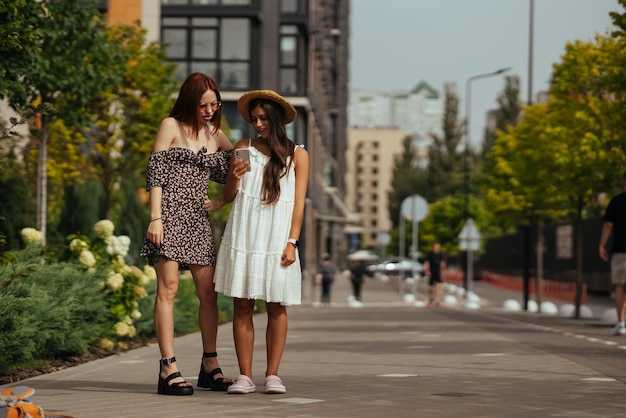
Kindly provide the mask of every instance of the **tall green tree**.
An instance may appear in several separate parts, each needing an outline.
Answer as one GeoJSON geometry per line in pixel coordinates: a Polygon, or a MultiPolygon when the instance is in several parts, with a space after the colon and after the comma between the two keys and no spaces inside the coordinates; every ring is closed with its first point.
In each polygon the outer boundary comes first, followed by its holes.
{"type": "MultiPolygon", "coordinates": [[[[84,122],[79,111],[109,86],[117,83],[121,80],[125,62],[124,49],[120,39],[110,39],[106,30],[106,22],[93,3],[86,4],[77,0],[43,1],[43,12],[31,15],[32,19],[29,23],[41,29],[34,37],[32,48],[22,52],[27,55],[23,59],[31,64],[26,67],[14,64],[5,66],[5,70],[10,80],[18,80],[23,84],[23,88],[4,92],[8,97],[10,106],[15,109],[28,108],[38,101],[42,103],[51,103],[64,109],[63,118],[68,125],[78,125],[84,122]]],[[[57,118],[53,115],[42,114],[40,121],[40,135],[37,139],[39,149],[38,156],[37,195],[37,226],[43,233],[45,242],[47,223],[47,174],[49,129],[51,123],[57,118]]]]}
{"type": "Polygon", "coordinates": [[[394,228],[398,226],[401,206],[404,199],[412,195],[417,194],[422,190],[424,190],[426,185],[423,177],[421,178],[417,175],[416,158],[415,150],[412,145],[412,137],[406,137],[403,141],[403,150],[401,154],[397,155],[394,159],[392,182],[388,197],[389,212],[394,228]]]}
{"type": "Polygon", "coordinates": [[[486,127],[481,150],[482,158],[486,155],[494,144],[497,132],[506,130],[508,126],[517,124],[522,110],[520,99],[520,81],[518,76],[505,76],[505,85],[503,91],[497,96],[498,108],[495,113],[495,129],[486,127]]]}
{"type": "Polygon", "coordinates": [[[459,98],[453,83],[447,83],[444,87],[445,93],[444,112],[442,122],[442,136],[432,135],[432,142],[429,152],[429,161],[426,173],[427,185],[423,195],[429,202],[433,202],[445,196],[449,196],[462,188],[463,183],[464,155],[461,145],[465,131],[465,123],[459,120],[459,98]]]}

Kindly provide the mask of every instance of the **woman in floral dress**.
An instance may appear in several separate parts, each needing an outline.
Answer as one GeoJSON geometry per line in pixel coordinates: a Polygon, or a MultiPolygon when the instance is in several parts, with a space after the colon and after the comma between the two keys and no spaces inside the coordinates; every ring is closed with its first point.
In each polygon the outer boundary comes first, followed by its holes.
{"type": "Polygon", "coordinates": [[[213,79],[201,73],[194,73],[182,84],[179,95],[169,116],[162,121],[157,133],[147,171],[147,188],[150,194],[150,220],[141,254],[153,265],[157,274],[157,292],[154,309],[155,329],[161,355],[158,383],[158,393],[168,395],[193,395],[193,388],[178,371],[174,354],[174,330],[173,309],[179,281],[179,270],[190,269],[200,303],[199,314],[199,324],[202,336],[203,354],[197,386],[204,389],[225,391],[232,381],[224,377],[217,361],[216,344],[218,321],[217,295],[214,289],[213,280],[216,258],[216,250],[208,213],[202,208],[209,180],[224,183],[227,177],[233,145],[220,129],[221,117],[221,100],[219,91],[213,79]]]}

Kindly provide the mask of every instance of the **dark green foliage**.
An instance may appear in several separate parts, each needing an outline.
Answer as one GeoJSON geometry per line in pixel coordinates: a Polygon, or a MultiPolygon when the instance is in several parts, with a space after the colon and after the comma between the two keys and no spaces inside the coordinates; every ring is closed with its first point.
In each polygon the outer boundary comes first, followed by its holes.
{"type": "Polygon", "coordinates": [[[88,180],[83,183],[74,183],[65,187],[63,209],[58,227],[59,234],[65,239],[66,235],[80,233],[82,234],[91,235],[93,230],[93,225],[99,220],[104,218],[103,203],[103,192],[99,183],[92,180],[88,180]]]}
{"type": "Polygon", "coordinates": [[[0,322],[2,329],[0,340],[0,374],[7,374],[12,366],[31,359],[53,359],[86,354],[89,346],[108,334],[110,325],[107,319],[107,311],[98,282],[104,279],[104,274],[98,272],[87,274],[77,265],[64,263],[46,264],[40,254],[40,247],[34,246],[15,253],[16,261],[0,267],[0,322]]]}
{"type": "Polygon", "coordinates": [[[138,191],[145,188],[145,177],[140,177],[134,173],[128,173],[122,177],[121,190],[122,198],[120,202],[119,210],[115,211],[113,216],[116,226],[116,233],[119,235],[126,235],[130,237],[131,243],[126,259],[130,264],[143,265],[146,261],[139,256],[140,249],[143,245],[146,234],[147,227],[147,223],[150,217],[149,207],[140,201],[138,191]]]}
{"type": "Polygon", "coordinates": [[[36,218],[35,211],[35,204],[31,198],[34,194],[26,176],[23,164],[17,161],[10,155],[0,156],[0,161],[2,168],[0,171],[0,196],[4,196],[0,201],[0,216],[4,218],[0,225],[0,235],[6,236],[6,245],[8,250],[20,248],[22,245],[20,234],[21,228],[33,226],[36,218]]]}

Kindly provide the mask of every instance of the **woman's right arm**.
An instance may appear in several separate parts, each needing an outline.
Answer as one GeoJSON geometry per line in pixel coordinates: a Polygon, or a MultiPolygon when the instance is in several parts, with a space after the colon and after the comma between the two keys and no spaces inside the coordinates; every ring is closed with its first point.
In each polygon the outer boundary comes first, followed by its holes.
{"type": "MultiPolygon", "coordinates": [[[[155,186],[150,188],[150,220],[147,232],[147,238],[157,246],[161,245],[164,237],[163,232],[163,226],[161,216],[162,186],[155,186]]],[[[173,142],[178,130],[178,127],[175,119],[168,117],[162,121],[156,135],[155,141],[153,147],[153,153],[167,150],[173,142]]]]}

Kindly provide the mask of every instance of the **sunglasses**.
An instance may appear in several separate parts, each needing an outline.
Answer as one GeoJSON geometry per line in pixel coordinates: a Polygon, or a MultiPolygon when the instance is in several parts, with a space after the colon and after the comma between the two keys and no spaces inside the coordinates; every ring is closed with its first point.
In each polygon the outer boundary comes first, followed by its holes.
{"type": "Polygon", "coordinates": [[[213,111],[217,111],[221,106],[222,105],[221,101],[217,101],[217,100],[208,104],[206,103],[200,103],[199,108],[199,109],[203,111],[209,108],[213,111]]]}

